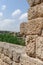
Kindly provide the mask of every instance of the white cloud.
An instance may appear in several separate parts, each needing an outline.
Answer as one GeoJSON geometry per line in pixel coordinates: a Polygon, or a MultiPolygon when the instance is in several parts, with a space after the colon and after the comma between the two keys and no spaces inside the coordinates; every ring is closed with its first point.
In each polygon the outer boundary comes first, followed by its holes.
{"type": "Polygon", "coordinates": [[[11,19],[5,19],[0,21],[1,25],[1,27],[2,27],[6,26],[10,24],[15,20],[11,19]]]}
{"type": "Polygon", "coordinates": [[[2,10],[5,10],[6,9],[6,5],[2,5],[2,10]]]}
{"type": "Polygon", "coordinates": [[[0,30],[12,31],[18,32],[19,30],[20,32],[20,24],[21,22],[20,21],[16,19],[17,20],[11,19],[2,19],[4,20],[0,20],[0,25],[1,23],[0,28],[0,30]]]}
{"type": "Polygon", "coordinates": [[[19,19],[21,20],[27,18],[27,13],[25,13],[21,15],[19,19]]]}
{"type": "MultiPolygon", "coordinates": [[[[9,19],[1,19],[0,22],[1,26],[0,24],[0,30],[5,30],[12,31],[16,31],[16,32],[20,31],[20,25],[24,20],[26,23],[27,19],[27,13],[22,14],[21,16],[21,13],[19,17],[14,19],[15,18],[9,19]]],[[[15,14],[16,15],[19,13],[15,14]]],[[[17,13],[17,10],[16,11],[17,13]]],[[[0,14],[0,16],[1,16],[1,15],[0,14]]],[[[15,15],[15,17],[16,17],[16,16],[15,15]]]]}
{"type": "Polygon", "coordinates": [[[0,20],[0,25],[1,23],[0,28],[0,30],[7,30],[12,31],[11,27],[12,29],[12,23],[14,23],[16,21],[12,19],[3,19],[5,20],[0,20]]]}
{"type": "Polygon", "coordinates": [[[14,17],[20,15],[21,13],[21,11],[22,10],[18,9],[16,10],[12,13],[12,17],[13,15],[14,17]]]}
{"type": "Polygon", "coordinates": [[[0,11],[0,17],[4,16],[3,15],[2,11],[1,13],[0,11]]]}
{"type": "Polygon", "coordinates": [[[20,22],[19,17],[18,19],[14,20],[16,19],[6,19],[0,20],[0,25],[1,23],[0,28],[0,30],[12,31],[18,32],[19,30],[20,32],[20,24],[24,21],[21,20],[20,22]]]}

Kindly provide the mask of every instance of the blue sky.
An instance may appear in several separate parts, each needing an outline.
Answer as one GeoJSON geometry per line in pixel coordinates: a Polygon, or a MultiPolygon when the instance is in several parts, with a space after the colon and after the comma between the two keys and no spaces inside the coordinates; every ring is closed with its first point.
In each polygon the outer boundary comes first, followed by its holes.
{"type": "Polygon", "coordinates": [[[0,30],[5,30],[12,31],[16,31],[16,32],[20,31],[20,25],[22,22],[26,22],[27,20],[27,12],[29,8],[29,6],[26,0],[0,0],[0,22],[1,26],[0,24],[0,30]]]}

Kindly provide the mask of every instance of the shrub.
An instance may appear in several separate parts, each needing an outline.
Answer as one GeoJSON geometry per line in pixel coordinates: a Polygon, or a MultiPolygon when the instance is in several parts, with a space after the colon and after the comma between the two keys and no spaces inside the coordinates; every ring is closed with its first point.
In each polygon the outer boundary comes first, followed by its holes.
{"type": "Polygon", "coordinates": [[[11,43],[14,44],[23,45],[24,46],[25,45],[25,41],[21,38],[18,38],[16,34],[16,36],[11,35],[13,34],[7,33],[2,33],[4,34],[0,34],[0,41],[5,42],[11,43]]]}

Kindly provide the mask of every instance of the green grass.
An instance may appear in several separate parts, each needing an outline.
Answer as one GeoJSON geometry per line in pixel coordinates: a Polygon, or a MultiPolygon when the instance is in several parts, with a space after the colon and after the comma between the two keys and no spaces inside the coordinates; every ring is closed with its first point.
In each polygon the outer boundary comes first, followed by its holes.
{"type": "Polygon", "coordinates": [[[0,41],[5,42],[6,42],[14,44],[23,45],[24,46],[25,45],[25,41],[21,38],[16,37],[18,36],[13,36],[13,35],[9,33],[4,33],[6,34],[0,34],[0,41]]]}

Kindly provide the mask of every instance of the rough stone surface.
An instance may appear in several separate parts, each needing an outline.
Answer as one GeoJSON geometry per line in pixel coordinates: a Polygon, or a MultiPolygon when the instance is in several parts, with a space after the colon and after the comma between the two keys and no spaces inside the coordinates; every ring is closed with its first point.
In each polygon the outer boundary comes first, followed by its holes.
{"type": "Polygon", "coordinates": [[[30,20],[29,21],[27,24],[27,34],[36,35],[38,34],[39,36],[41,34],[41,30],[43,26],[42,24],[43,22],[43,18],[39,18],[30,20]]]}
{"type": "Polygon", "coordinates": [[[24,35],[25,33],[26,35],[26,24],[28,23],[24,22],[20,24],[20,34],[24,35]]]}
{"type": "MultiPolygon", "coordinates": [[[[24,29],[22,29],[25,36],[26,35],[26,41],[25,42],[26,43],[26,54],[23,54],[20,56],[20,65],[43,65],[43,0],[28,0],[29,5],[30,4],[30,8],[28,12],[28,22],[25,24],[24,29]],[[25,33],[24,32],[25,31],[25,33]]],[[[22,27],[21,27],[22,28],[22,27]]],[[[21,34],[22,34],[22,33],[21,34]]]]}
{"type": "Polygon", "coordinates": [[[20,32],[21,34],[26,36],[26,42],[25,40],[26,44],[26,48],[25,46],[21,46],[13,44],[6,43],[4,42],[0,42],[0,65],[43,65],[43,0],[28,0],[28,1],[30,5],[31,6],[29,11],[28,14],[28,19],[32,19],[30,20],[26,23],[22,23],[20,26],[20,32]]]}
{"type": "Polygon", "coordinates": [[[32,57],[36,57],[36,38],[39,36],[35,35],[29,35],[27,36],[26,37],[26,52],[28,56],[32,57]]]}
{"type": "Polygon", "coordinates": [[[28,19],[31,20],[29,19],[34,19],[39,17],[43,17],[43,3],[40,4],[33,7],[30,7],[29,11],[28,12],[28,19]]]}
{"type": "Polygon", "coordinates": [[[0,42],[0,65],[19,65],[20,61],[20,58],[22,54],[25,54],[25,47],[24,46],[14,45],[16,44],[11,44],[4,42],[0,42]]]}
{"type": "Polygon", "coordinates": [[[43,0],[27,0],[30,5],[30,6],[34,6],[41,3],[42,1],[43,3],[43,0]]]}
{"type": "Polygon", "coordinates": [[[23,65],[43,65],[43,61],[41,61],[38,59],[32,58],[25,55],[22,55],[20,60],[20,64],[23,65]]]}
{"type": "Polygon", "coordinates": [[[40,58],[39,59],[43,60],[43,37],[38,37],[36,40],[36,57],[40,58]]]}

